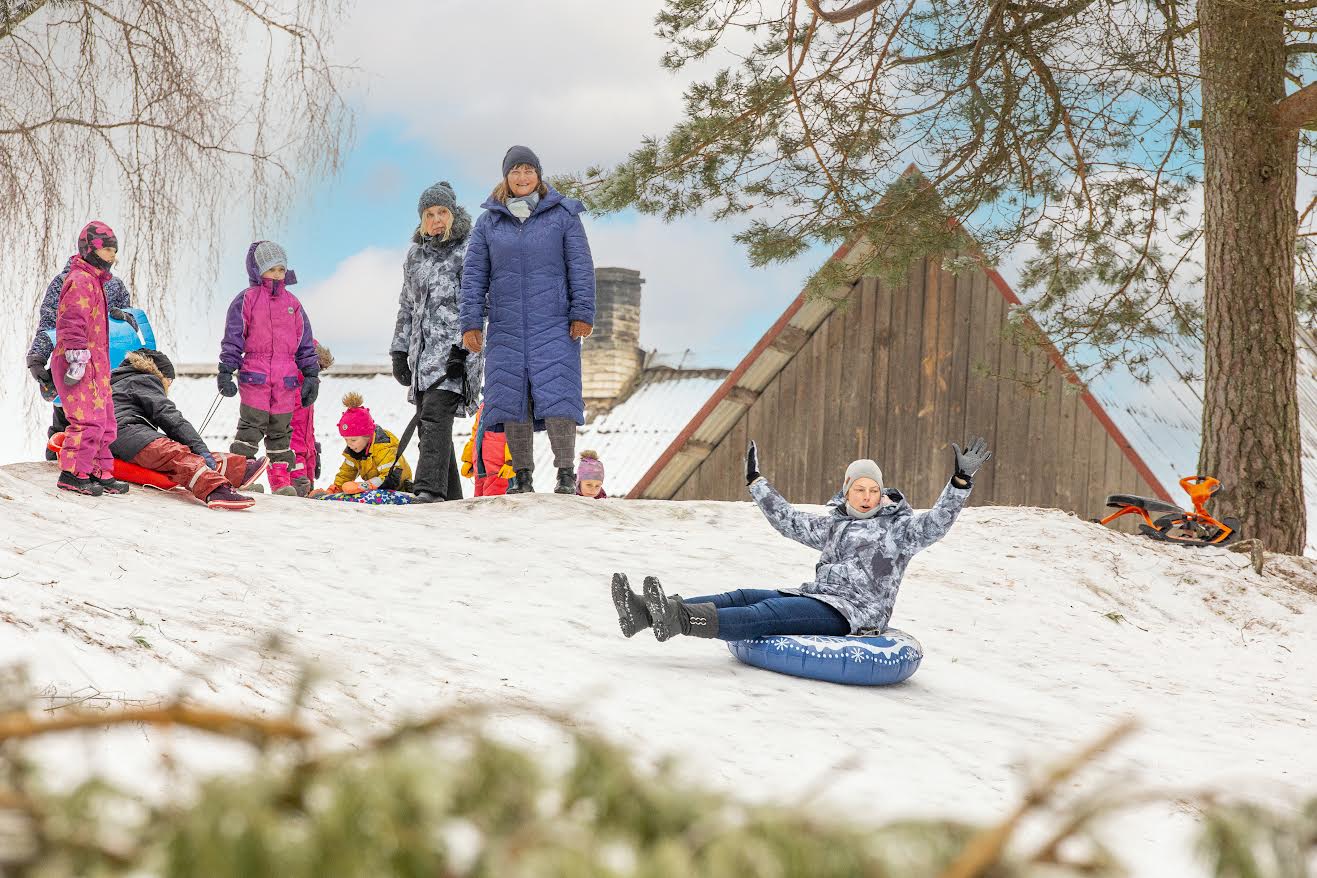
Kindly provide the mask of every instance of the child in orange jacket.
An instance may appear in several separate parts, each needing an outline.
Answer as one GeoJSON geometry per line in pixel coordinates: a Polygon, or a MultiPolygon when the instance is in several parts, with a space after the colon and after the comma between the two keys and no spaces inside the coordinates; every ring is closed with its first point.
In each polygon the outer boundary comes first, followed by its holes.
{"type": "Polygon", "coordinates": [[[477,410],[473,427],[472,436],[464,448],[462,456],[462,476],[475,479],[475,496],[493,496],[507,494],[509,483],[515,473],[511,464],[511,453],[507,446],[505,433],[486,431],[482,422],[483,404],[477,410]]]}

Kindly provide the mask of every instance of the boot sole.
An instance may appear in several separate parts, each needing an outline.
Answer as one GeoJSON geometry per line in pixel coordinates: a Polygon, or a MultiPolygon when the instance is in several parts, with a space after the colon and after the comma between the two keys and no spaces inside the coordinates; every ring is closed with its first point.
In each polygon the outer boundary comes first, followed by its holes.
{"type": "Polygon", "coordinates": [[[211,509],[230,510],[240,510],[249,508],[255,505],[255,501],[250,498],[244,501],[208,501],[206,505],[211,509]]]}
{"type": "Polygon", "coordinates": [[[59,483],[56,486],[61,490],[83,496],[98,497],[103,495],[103,490],[98,490],[88,487],[87,488],[59,483]]]}
{"type": "Polygon", "coordinates": [[[645,578],[643,588],[644,601],[651,618],[651,626],[655,634],[656,640],[663,642],[673,637],[675,633],[671,631],[666,623],[664,612],[666,607],[666,598],[660,583],[656,577],[650,576],[645,578]]]}
{"type": "Polygon", "coordinates": [[[631,605],[630,598],[633,594],[626,576],[621,573],[613,573],[611,592],[621,631],[625,637],[630,638],[644,627],[637,623],[631,611],[631,605]]]}
{"type": "Polygon", "coordinates": [[[102,493],[106,495],[126,495],[131,490],[127,487],[120,489],[110,488],[102,485],[102,493]]]}

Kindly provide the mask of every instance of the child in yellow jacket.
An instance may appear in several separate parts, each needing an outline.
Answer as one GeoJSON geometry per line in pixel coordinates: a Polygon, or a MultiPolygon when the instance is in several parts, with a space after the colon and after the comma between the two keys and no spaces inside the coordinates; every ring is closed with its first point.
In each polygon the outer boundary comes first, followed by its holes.
{"type": "Polygon", "coordinates": [[[352,392],[345,395],[342,400],[346,410],[337,425],[339,433],[345,439],[344,460],[328,492],[358,493],[379,488],[395,470],[399,471],[398,490],[411,491],[412,471],[405,458],[398,458],[398,439],[391,433],[375,423],[360,394],[352,392]]]}

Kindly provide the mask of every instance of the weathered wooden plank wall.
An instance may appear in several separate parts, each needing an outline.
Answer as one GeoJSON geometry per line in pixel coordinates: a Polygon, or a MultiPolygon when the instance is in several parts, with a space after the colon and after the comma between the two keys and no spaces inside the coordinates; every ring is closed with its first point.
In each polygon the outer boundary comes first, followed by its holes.
{"type": "Polygon", "coordinates": [[[976,480],[972,505],[1031,505],[1060,508],[1085,518],[1100,517],[1107,493],[1155,494],[1080,394],[1041,349],[1026,350],[1004,336],[1010,305],[983,271],[953,274],[942,269],[940,260],[926,259],[913,263],[903,283],[894,286],[876,277],[859,281],[677,491],[673,499],[744,499],[743,456],[749,438],[760,444],[762,470],[791,501],[803,503],[825,503],[837,490],[846,464],[860,456],[877,460],[889,485],[904,491],[914,507],[926,507],[936,499],[950,475],[953,457],[949,444],[984,434],[995,452],[994,459],[976,480]]]}

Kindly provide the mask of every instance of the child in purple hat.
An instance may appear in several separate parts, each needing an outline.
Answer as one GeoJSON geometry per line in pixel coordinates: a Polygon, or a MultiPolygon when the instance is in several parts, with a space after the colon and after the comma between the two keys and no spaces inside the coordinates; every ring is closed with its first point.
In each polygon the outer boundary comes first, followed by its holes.
{"type": "Polygon", "coordinates": [[[592,450],[581,451],[578,462],[576,477],[576,495],[596,499],[607,499],[607,495],[602,487],[605,476],[604,466],[597,453],[592,450]]]}

